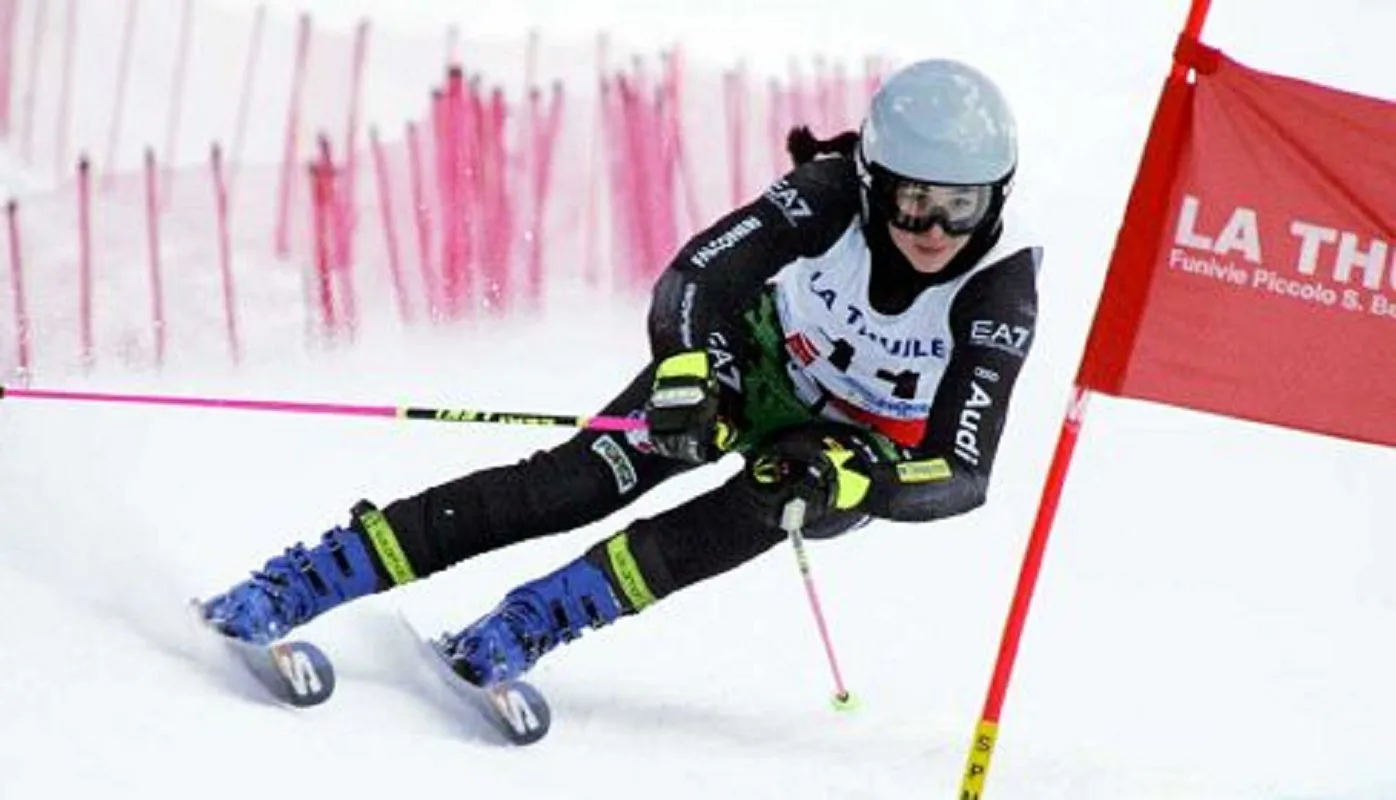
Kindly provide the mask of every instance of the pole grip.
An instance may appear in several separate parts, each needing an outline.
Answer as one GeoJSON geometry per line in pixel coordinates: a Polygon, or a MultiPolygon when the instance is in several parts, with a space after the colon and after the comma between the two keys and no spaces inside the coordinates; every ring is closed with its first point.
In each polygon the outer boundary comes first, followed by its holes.
{"type": "Polygon", "coordinates": [[[782,509],[780,524],[782,529],[788,534],[796,534],[803,530],[807,507],[805,500],[801,498],[793,498],[786,503],[782,509]]]}

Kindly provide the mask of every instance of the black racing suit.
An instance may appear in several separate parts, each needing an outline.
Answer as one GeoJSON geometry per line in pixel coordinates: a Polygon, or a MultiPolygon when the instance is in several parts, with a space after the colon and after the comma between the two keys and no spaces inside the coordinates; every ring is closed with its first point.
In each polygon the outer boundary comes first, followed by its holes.
{"type": "MultiPolygon", "coordinates": [[[[872,490],[859,512],[832,515],[810,537],[834,535],[872,518],[921,522],[962,513],[982,504],[1014,383],[1024,360],[1036,313],[1035,275],[1040,251],[993,249],[1000,237],[999,226],[977,233],[941,275],[916,274],[892,243],[885,224],[861,224],[858,179],[848,158],[826,158],[801,165],[755,201],[730,213],[686,243],[657,282],[649,318],[649,335],[654,359],[600,412],[607,415],[641,415],[659,359],[683,350],[707,348],[722,387],[724,412],[735,420],[744,457],[756,455],[774,432],[820,419],[822,402],[799,401],[789,384],[790,355],[772,308],[771,278],[794,261],[823,254],[857,225],[866,238],[871,267],[867,302],[881,314],[898,315],[927,287],[966,275],[992,253],[997,262],[962,283],[947,311],[951,350],[919,442],[902,442],[905,459],[943,458],[950,467],[949,479],[904,484],[893,467],[874,473],[872,490]],[[993,337],[993,331],[1015,331],[1011,337],[993,337]]],[[[616,512],[656,485],[691,466],[653,454],[643,436],[583,431],[564,443],[514,464],[481,470],[387,505],[382,511],[415,574],[422,577],[476,555],[529,539],[581,527],[616,512]]],[[[628,546],[627,570],[638,569],[656,599],[734,567],[776,545],[786,534],[754,514],[739,475],[718,488],[650,518],[633,520],[622,533],[596,544],[586,555],[616,582],[614,539],[628,546]]]]}

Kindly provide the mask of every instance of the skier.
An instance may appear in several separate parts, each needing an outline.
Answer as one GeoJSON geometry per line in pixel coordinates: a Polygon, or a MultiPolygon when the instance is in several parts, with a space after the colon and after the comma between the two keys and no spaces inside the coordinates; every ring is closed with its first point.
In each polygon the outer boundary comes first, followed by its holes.
{"type": "Polygon", "coordinates": [[[346,601],[427,576],[478,554],[599,521],[676,474],[738,452],[744,468],[723,485],[651,518],[635,520],[560,569],[511,590],[494,610],[439,643],[457,673],[483,686],[517,678],[554,647],[754,558],[785,538],[781,517],[791,499],[804,500],[803,534],[811,540],[839,535],[874,519],[920,522],[963,513],[982,505],[1014,385],[1034,336],[1039,248],[1013,243],[1001,217],[1017,164],[1015,121],[1001,91],[979,70],[954,60],[927,60],[897,70],[876,92],[861,128],[824,142],[797,128],[788,141],[796,167],[755,201],[728,214],[683,246],[655,285],[648,324],[653,360],[602,412],[645,418],[648,433],[579,432],[564,444],[508,466],[484,469],[378,508],[364,500],[314,547],[296,544],[247,580],[202,604],[206,619],[229,637],[266,643],[346,601]]]}

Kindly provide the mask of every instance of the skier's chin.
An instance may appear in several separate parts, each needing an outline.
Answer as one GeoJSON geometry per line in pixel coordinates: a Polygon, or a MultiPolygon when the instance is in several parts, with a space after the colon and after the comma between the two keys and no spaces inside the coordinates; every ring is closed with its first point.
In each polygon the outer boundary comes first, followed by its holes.
{"type": "Polygon", "coordinates": [[[893,229],[893,238],[902,253],[916,271],[925,274],[934,274],[944,269],[963,247],[968,237],[949,237],[939,233],[915,234],[893,229]]]}

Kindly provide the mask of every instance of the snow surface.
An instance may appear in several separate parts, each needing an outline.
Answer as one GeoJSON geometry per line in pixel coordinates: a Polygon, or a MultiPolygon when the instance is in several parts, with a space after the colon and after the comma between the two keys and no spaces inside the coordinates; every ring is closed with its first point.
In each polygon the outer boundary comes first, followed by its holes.
{"type": "MultiPolygon", "coordinates": [[[[1047,243],[1039,344],[1021,381],[988,507],[969,516],[929,526],[875,525],[810,552],[846,677],[863,707],[838,715],[792,555],[786,547],[550,656],[533,675],[554,703],[554,732],[526,752],[485,746],[422,686],[390,622],[399,608],[429,629],[463,626],[514,584],[557,566],[619,526],[724,478],[731,464],[673,482],[603,524],[478,559],[426,581],[331,614],[304,630],[336,658],[342,682],[330,705],[300,713],[252,702],[188,634],[181,603],[224,587],[294,540],[314,538],[361,496],[384,501],[558,441],[555,431],[4,401],[0,421],[0,798],[248,796],[570,798],[868,798],[955,795],[1052,445],[1143,136],[1186,2],[1057,1],[922,5],[866,0],[858,8],[762,1],[687,3],[514,2],[483,16],[503,36],[531,23],[584,36],[598,24],[625,36],[684,40],[697,51],[778,64],[790,53],[948,54],[972,59],[1002,79],[1025,129],[1017,208],[1047,243]]],[[[991,798],[1396,798],[1396,644],[1396,541],[1388,499],[1396,468],[1391,451],[1139,403],[1098,400],[1091,409],[1030,620],[987,786],[991,798]]],[[[187,366],[161,375],[112,371],[50,379],[69,388],[580,412],[607,400],[644,358],[641,305],[592,298],[547,317],[451,331],[375,334],[352,349],[252,363],[239,372],[187,366]]],[[[1396,9],[1376,0],[1217,0],[1206,37],[1253,66],[1396,98],[1396,76],[1386,62],[1396,9]]],[[[303,2],[347,27],[362,12],[405,29],[463,19],[467,3],[303,2]]],[[[23,190],[37,183],[6,156],[0,185],[23,190]]]]}

